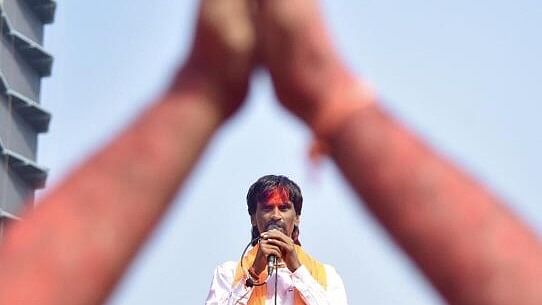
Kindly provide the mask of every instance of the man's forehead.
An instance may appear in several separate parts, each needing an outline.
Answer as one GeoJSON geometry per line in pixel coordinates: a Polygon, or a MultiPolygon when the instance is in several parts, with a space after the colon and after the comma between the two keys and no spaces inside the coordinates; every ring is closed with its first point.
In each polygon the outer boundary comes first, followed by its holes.
{"type": "Polygon", "coordinates": [[[289,192],[284,188],[275,188],[266,193],[265,196],[261,202],[265,204],[269,204],[286,203],[290,201],[289,196],[289,192]]]}

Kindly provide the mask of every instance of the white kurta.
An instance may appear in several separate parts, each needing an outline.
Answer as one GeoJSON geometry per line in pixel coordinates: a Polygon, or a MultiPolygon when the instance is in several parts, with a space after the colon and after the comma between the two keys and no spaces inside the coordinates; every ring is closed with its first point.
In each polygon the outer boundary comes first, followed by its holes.
{"type": "MultiPolygon", "coordinates": [[[[288,268],[278,268],[277,297],[277,304],[286,305],[294,305],[294,290],[299,291],[301,296],[307,305],[347,305],[347,299],[342,279],[340,277],[332,266],[324,264],[327,280],[327,289],[324,289],[311,275],[306,267],[302,265],[293,274],[288,268]]],[[[218,266],[215,270],[211,286],[205,305],[226,305],[247,304],[253,289],[245,286],[245,279],[243,279],[237,284],[232,287],[233,281],[238,262],[229,261],[218,266]]],[[[274,305],[275,274],[267,281],[267,292],[266,305],[274,305]]]]}

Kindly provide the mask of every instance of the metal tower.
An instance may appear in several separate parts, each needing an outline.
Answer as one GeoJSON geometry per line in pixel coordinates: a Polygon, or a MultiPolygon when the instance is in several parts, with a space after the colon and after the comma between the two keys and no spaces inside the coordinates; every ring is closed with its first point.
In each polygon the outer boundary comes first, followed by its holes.
{"type": "Polygon", "coordinates": [[[36,163],[37,145],[38,134],[47,131],[51,117],[50,113],[41,107],[40,100],[41,77],[50,76],[53,58],[43,47],[44,25],[53,22],[56,5],[55,0],[0,0],[0,140],[0,241],[6,224],[12,220],[17,219],[25,204],[32,204],[35,190],[44,187],[47,175],[47,170],[36,163]]]}

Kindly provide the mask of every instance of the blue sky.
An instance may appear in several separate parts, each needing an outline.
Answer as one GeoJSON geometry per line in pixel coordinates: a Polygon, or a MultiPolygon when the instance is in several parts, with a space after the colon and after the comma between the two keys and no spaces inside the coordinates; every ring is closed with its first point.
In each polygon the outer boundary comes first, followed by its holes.
{"type": "MultiPolygon", "coordinates": [[[[422,1],[326,0],[322,5],[336,43],[351,69],[371,82],[378,91],[386,108],[445,155],[452,159],[505,199],[511,207],[538,232],[542,232],[542,208],[539,203],[542,177],[542,140],[540,119],[542,96],[542,43],[539,30],[542,26],[542,5],[537,1],[422,1]]],[[[331,162],[325,162],[319,170],[309,167],[306,154],[311,137],[305,128],[276,104],[266,73],[259,73],[255,76],[248,104],[217,135],[156,233],[138,257],[108,304],[202,304],[206,296],[214,267],[222,261],[237,259],[249,238],[250,226],[244,200],[248,186],[261,175],[272,173],[286,174],[300,184],[305,198],[301,227],[301,241],[314,256],[335,266],[343,278],[351,304],[443,304],[440,299],[357,199],[331,162]]],[[[151,101],[167,84],[168,79],[188,50],[197,1],[96,0],[92,1],[60,1],[55,23],[47,27],[45,46],[55,57],[53,76],[43,82],[42,104],[54,114],[49,133],[40,138],[39,162],[50,169],[49,186],[53,185],[81,160],[107,142],[151,101]]]]}

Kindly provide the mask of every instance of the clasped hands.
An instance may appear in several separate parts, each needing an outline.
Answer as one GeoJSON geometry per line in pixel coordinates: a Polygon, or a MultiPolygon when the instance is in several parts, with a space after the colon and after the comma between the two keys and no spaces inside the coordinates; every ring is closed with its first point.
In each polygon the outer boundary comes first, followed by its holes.
{"type": "MultiPolygon", "coordinates": [[[[193,44],[187,60],[174,80],[171,90],[183,89],[196,90],[205,97],[198,102],[208,104],[220,117],[222,121],[234,114],[243,104],[249,87],[251,74],[258,67],[262,67],[270,73],[276,95],[283,105],[307,124],[320,140],[330,136],[348,116],[362,105],[372,104],[372,93],[351,75],[339,57],[329,38],[315,0],[201,0],[193,44]]],[[[271,230],[263,234],[259,249],[251,271],[258,276],[266,267],[266,256],[273,255],[282,260],[293,273],[300,265],[293,242],[290,237],[277,230],[271,230]]]]}
{"type": "Polygon", "coordinates": [[[304,121],[317,133],[324,133],[343,119],[363,99],[359,84],[344,66],[331,43],[326,31],[315,0],[201,0],[197,24],[192,48],[188,58],[175,79],[171,91],[186,84],[194,84],[209,97],[206,101],[219,112],[223,119],[229,117],[237,111],[244,102],[249,86],[251,73],[259,66],[268,70],[272,79],[276,95],[284,106],[304,121]]]}
{"type": "Polygon", "coordinates": [[[273,229],[260,234],[259,248],[251,268],[252,273],[259,275],[264,271],[267,265],[267,256],[273,255],[277,258],[281,259],[288,269],[292,272],[298,269],[301,265],[296,253],[294,243],[292,239],[279,230],[273,229]]]}
{"type": "MultiPolygon", "coordinates": [[[[258,67],[262,67],[270,73],[276,95],[281,103],[295,115],[300,118],[321,138],[333,133],[351,111],[368,102],[370,95],[348,71],[335,50],[329,38],[315,0],[201,0],[192,48],[187,60],[175,79],[171,90],[186,89],[186,84],[196,87],[206,98],[200,100],[215,109],[223,120],[234,114],[243,104],[249,87],[251,74],[258,67]]],[[[290,271],[294,272],[301,265],[297,257],[292,239],[278,230],[271,230],[262,234],[259,250],[251,269],[251,273],[258,275],[265,270],[268,255],[274,255],[282,260],[290,271]]]]}

